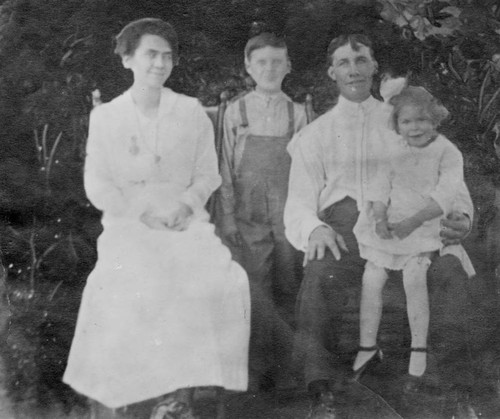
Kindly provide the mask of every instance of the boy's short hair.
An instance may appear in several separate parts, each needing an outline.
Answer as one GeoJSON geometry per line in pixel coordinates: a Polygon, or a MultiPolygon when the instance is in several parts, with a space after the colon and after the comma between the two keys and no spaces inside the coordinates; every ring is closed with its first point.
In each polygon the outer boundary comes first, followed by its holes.
{"type": "Polygon", "coordinates": [[[398,133],[399,133],[397,121],[399,114],[404,106],[415,106],[421,108],[433,123],[435,127],[439,126],[442,122],[444,120],[448,117],[449,113],[442,103],[423,87],[413,86],[407,86],[398,94],[392,97],[389,102],[393,107],[391,121],[392,129],[398,133]]]}
{"type": "Polygon", "coordinates": [[[333,39],[330,43],[327,50],[327,63],[330,67],[333,63],[333,55],[336,50],[341,47],[349,44],[354,51],[358,51],[361,45],[368,47],[370,51],[372,59],[375,60],[373,49],[373,44],[369,37],[363,34],[355,33],[357,34],[343,34],[333,39]]]}
{"type": "Polygon", "coordinates": [[[143,18],[131,22],[124,27],[116,37],[116,46],[114,52],[122,57],[133,55],[139,44],[142,36],[147,34],[152,35],[156,35],[166,40],[172,50],[172,57],[175,64],[178,58],[178,37],[176,32],[171,24],[158,18],[143,18]]]}
{"type": "Polygon", "coordinates": [[[249,39],[245,47],[244,52],[246,60],[250,60],[251,53],[255,50],[260,49],[266,47],[280,48],[285,49],[288,54],[287,46],[284,38],[279,37],[273,33],[267,32],[263,32],[258,35],[253,37],[249,39]]]}

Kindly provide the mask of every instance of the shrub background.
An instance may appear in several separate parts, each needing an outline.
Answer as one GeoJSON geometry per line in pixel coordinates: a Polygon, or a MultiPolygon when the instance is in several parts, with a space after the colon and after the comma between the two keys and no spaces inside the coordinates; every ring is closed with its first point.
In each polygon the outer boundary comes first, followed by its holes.
{"type": "Polygon", "coordinates": [[[325,53],[329,41],[336,35],[346,32],[364,32],[373,39],[380,72],[408,76],[412,82],[424,85],[443,101],[452,114],[442,131],[464,152],[467,180],[471,186],[477,211],[478,238],[489,243],[483,269],[491,269],[500,262],[498,244],[488,235],[497,210],[493,202],[499,174],[494,142],[500,136],[500,9],[496,1],[486,0],[375,0],[168,0],[0,0],[0,245],[6,270],[4,304],[9,306],[11,313],[6,342],[0,348],[6,360],[9,391],[15,399],[30,404],[47,404],[57,400],[69,406],[78,398],[60,381],[64,368],[85,279],[95,263],[95,242],[100,232],[99,214],[87,201],[83,188],[82,175],[88,115],[92,105],[92,91],[98,87],[105,102],[128,88],[133,78],[122,69],[119,58],[112,53],[114,36],[131,20],[148,16],[160,17],[173,23],[180,35],[180,61],[167,84],[175,90],[198,97],[205,106],[217,105],[223,90],[235,95],[248,87],[243,61],[243,48],[249,36],[263,30],[270,30],[286,37],[294,71],[285,79],[284,91],[297,101],[304,101],[306,94],[312,93],[316,112],[322,113],[336,102],[336,91],[326,74],[325,53]]]}

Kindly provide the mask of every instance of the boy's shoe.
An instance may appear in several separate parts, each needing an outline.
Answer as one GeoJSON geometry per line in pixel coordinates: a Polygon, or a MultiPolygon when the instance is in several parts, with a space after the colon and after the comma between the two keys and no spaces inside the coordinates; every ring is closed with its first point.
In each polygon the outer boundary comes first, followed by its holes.
{"type": "Polygon", "coordinates": [[[340,419],[339,413],[335,406],[335,399],[333,393],[329,391],[320,394],[312,403],[310,410],[306,419],[340,419]]]}

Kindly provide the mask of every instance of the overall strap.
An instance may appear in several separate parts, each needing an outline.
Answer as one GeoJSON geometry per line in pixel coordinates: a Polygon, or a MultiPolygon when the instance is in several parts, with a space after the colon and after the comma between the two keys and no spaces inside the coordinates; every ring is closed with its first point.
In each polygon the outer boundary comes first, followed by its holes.
{"type": "Polygon", "coordinates": [[[244,127],[248,127],[249,123],[248,122],[247,112],[246,103],[244,98],[241,98],[239,101],[239,106],[241,121],[242,121],[241,125],[244,127]]]}
{"type": "Polygon", "coordinates": [[[287,103],[288,115],[289,122],[287,136],[291,138],[293,136],[295,128],[294,113],[294,105],[292,101],[288,101],[287,103]]]}

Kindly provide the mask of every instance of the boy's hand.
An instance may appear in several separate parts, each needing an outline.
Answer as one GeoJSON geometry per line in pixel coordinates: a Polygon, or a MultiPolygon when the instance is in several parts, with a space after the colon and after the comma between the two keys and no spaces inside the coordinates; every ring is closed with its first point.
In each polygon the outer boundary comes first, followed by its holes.
{"type": "Polygon", "coordinates": [[[382,239],[389,239],[393,238],[393,237],[389,229],[388,223],[387,220],[382,220],[375,223],[375,231],[378,236],[382,239]]]}
{"type": "Polygon", "coordinates": [[[243,245],[243,239],[239,231],[235,230],[237,231],[233,231],[223,236],[230,242],[231,246],[235,246],[239,247],[243,245]]]}
{"type": "Polygon", "coordinates": [[[228,241],[230,245],[234,246],[238,246],[238,247],[243,245],[243,239],[241,235],[236,226],[232,223],[222,222],[221,225],[221,232],[223,237],[228,241]]]}
{"type": "Polygon", "coordinates": [[[389,223],[388,226],[393,235],[400,239],[403,239],[409,236],[414,230],[420,226],[420,223],[415,220],[414,218],[410,217],[398,223],[389,223]]]}

